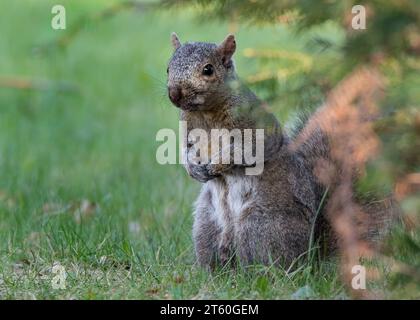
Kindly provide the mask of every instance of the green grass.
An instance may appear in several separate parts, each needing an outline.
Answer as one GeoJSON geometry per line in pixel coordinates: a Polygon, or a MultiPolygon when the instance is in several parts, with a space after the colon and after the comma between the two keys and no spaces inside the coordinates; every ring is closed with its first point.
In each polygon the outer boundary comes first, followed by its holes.
{"type": "MultiPolygon", "coordinates": [[[[191,233],[193,202],[200,185],[188,177],[181,165],[161,166],[155,160],[157,130],[164,128],[178,128],[178,111],[167,102],[165,87],[166,64],[171,54],[169,35],[174,29],[183,40],[221,41],[227,32],[227,25],[218,22],[201,24],[194,21],[192,12],[154,13],[123,12],[109,19],[86,25],[66,48],[39,53],[36,48],[61,36],[66,31],[53,31],[50,26],[52,1],[9,1],[0,3],[0,76],[15,76],[49,80],[55,83],[65,81],[78,88],[74,91],[0,89],[0,299],[26,298],[51,299],[74,298],[78,299],[223,298],[290,298],[299,288],[310,286],[310,298],[346,298],[334,261],[306,264],[291,274],[277,268],[256,266],[249,270],[220,270],[210,275],[195,265],[191,233]],[[66,290],[53,290],[51,284],[54,274],[50,270],[56,261],[66,268],[67,275],[66,290]]],[[[242,50],[250,46],[299,50],[305,45],[303,40],[281,28],[241,28],[237,35],[239,48],[237,63],[241,77],[256,71],[256,64],[242,55],[242,50]]],[[[63,1],[67,9],[67,23],[69,28],[82,16],[104,8],[106,1],[63,1]]],[[[275,110],[283,121],[291,110],[275,110]]]]}

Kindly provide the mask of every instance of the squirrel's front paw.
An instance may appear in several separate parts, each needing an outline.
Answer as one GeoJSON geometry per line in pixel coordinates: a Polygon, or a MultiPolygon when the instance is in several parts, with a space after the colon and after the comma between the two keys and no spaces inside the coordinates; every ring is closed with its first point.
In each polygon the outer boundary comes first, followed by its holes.
{"type": "Polygon", "coordinates": [[[195,179],[199,181],[204,183],[217,177],[221,175],[213,173],[212,172],[211,168],[209,164],[189,164],[187,170],[190,176],[195,179]]]}

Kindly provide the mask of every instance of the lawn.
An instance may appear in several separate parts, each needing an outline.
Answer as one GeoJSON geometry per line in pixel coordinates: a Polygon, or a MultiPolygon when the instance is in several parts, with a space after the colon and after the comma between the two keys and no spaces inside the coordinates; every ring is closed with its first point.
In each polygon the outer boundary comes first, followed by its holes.
{"type": "MultiPolygon", "coordinates": [[[[24,89],[0,87],[0,299],[149,299],[166,298],[183,299],[220,298],[224,299],[249,298],[347,298],[346,294],[337,274],[338,268],[334,259],[319,264],[309,263],[290,273],[278,268],[257,266],[250,269],[226,270],[222,269],[210,274],[195,266],[191,234],[192,218],[192,204],[201,185],[187,176],[181,165],[160,166],[154,157],[159,144],[155,138],[159,128],[178,128],[178,110],[169,104],[166,94],[166,64],[172,52],[169,39],[170,32],[176,31],[182,40],[221,41],[228,31],[228,25],[220,22],[199,22],[191,11],[175,12],[149,12],[125,11],[108,18],[87,23],[63,48],[55,48],[47,45],[68,32],[52,29],[50,24],[53,1],[9,1],[0,2],[0,79],[29,79],[34,81],[34,88],[24,89]],[[53,289],[52,280],[58,275],[51,270],[54,264],[64,267],[67,275],[64,289],[53,289]]],[[[245,77],[257,71],[258,65],[242,53],[248,47],[281,48],[287,50],[303,50],[306,40],[280,27],[241,27],[237,34],[238,43],[237,66],[240,76],[245,77]]],[[[70,29],[82,17],[95,14],[109,5],[106,1],[62,0],[67,10],[67,25],[70,29]]],[[[293,105],[288,109],[276,109],[276,114],[284,122],[293,110],[293,105]]]]}

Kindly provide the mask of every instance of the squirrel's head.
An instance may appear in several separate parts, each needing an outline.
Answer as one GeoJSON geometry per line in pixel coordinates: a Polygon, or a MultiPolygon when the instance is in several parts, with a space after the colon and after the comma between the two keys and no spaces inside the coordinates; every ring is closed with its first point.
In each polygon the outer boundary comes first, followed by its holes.
{"type": "Polygon", "coordinates": [[[168,69],[168,94],[170,99],[174,105],[184,110],[192,111],[205,110],[210,110],[226,101],[229,94],[229,81],[236,79],[232,57],[236,48],[236,43],[233,35],[228,35],[222,43],[218,45],[213,43],[195,42],[182,44],[174,32],[171,37],[172,43],[175,50],[169,62],[168,69]]]}

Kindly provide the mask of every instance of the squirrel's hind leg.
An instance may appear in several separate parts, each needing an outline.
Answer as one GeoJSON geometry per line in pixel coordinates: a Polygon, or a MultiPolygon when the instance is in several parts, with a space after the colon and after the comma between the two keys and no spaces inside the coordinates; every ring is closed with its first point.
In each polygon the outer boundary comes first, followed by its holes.
{"type": "Polygon", "coordinates": [[[243,212],[238,222],[236,238],[237,252],[241,263],[245,265],[255,264],[272,265],[270,264],[279,265],[287,269],[296,259],[307,251],[309,242],[310,226],[304,219],[299,219],[292,213],[266,213],[249,208],[247,211],[243,212]]]}

